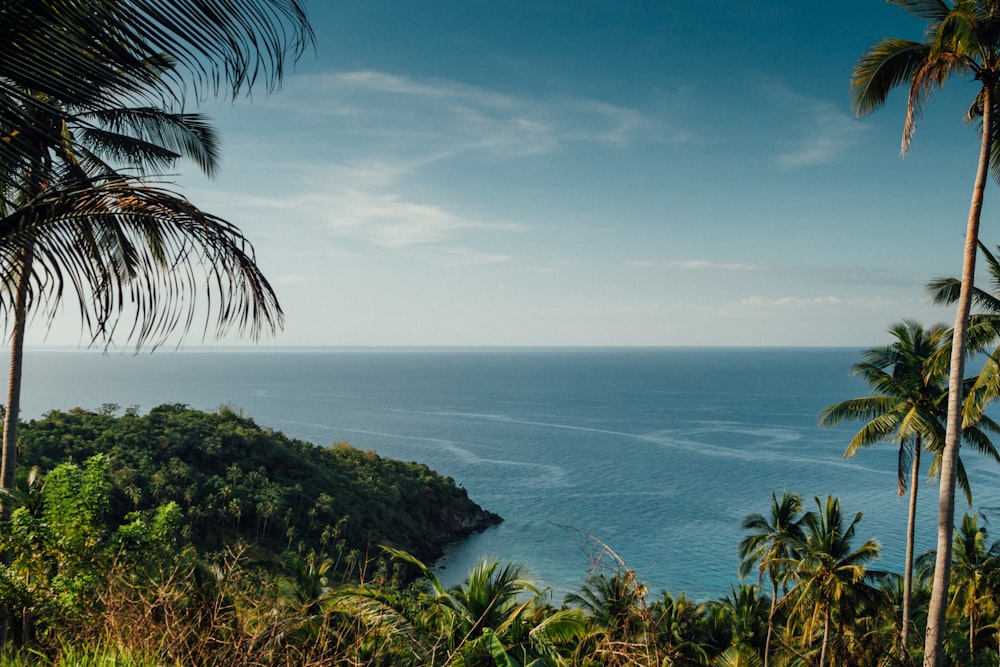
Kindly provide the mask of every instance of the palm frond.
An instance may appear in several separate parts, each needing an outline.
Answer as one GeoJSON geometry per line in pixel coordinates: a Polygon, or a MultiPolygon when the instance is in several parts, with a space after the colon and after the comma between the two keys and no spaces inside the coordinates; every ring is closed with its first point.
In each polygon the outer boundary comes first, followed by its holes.
{"type": "MultiPolygon", "coordinates": [[[[212,176],[216,173],[221,159],[219,138],[214,128],[203,114],[173,113],[158,107],[102,109],[79,114],[73,119],[84,124],[80,132],[82,140],[86,143],[101,141],[101,148],[123,148],[115,153],[120,161],[130,161],[129,148],[136,144],[157,149],[160,154],[186,157],[196,163],[206,175],[212,176]]],[[[141,169],[143,165],[141,161],[136,165],[141,169]]]]}
{"type": "Polygon", "coordinates": [[[873,419],[884,413],[898,402],[887,396],[870,396],[846,400],[822,410],[819,417],[819,425],[827,427],[835,426],[846,420],[873,419]]]}
{"type": "Polygon", "coordinates": [[[77,147],[75,159],[87,174],[114,173],[116,164],[124,165],[129,170],[143,174],[163,174],[172,169],[181,155],[177,152],[160,145],[96,128],[85,128],[79,131],[80,137],[88,148],[77,147]]]}
{"type": "Polygon", "coordinates": [[[891,4],[900,7],[915,17],[927,20],[933,22],[941,22],[951,9],[941,0],[887,0],[891,4]]]}
{"type": "Polygon", "coordinates": [[[963,74],[974,70],[974,63],[966,57],[952,52],[944,52],[931,57],[932,48],[925,53],[926,59],[914,70],[910,82],[907,109],[901,146],[901,152],[904,156],[909,150],[916,128],[917,121],[922,114],[923,105],[934,90],[941,87],[950,76],[963,74]]]}
{"type": "Polygon", "coordinates": [[[58,130],[33,123],[36,116],[70,108],[79,112],[118,107],[145,101],[161,106],[178,102],[190,88],[199,98],[228,89],[233,97],[260,85],[272,91],[283,79],[286,61],[298,59],[313,42],[313,35],[300,0],[78,0],[4,0],[0,7],[0,104],[0,181],[3,191],[19,192],[21,185],[7,167],[34,160],[36,145],[58,143],[58,130]]]}
{"type": "Polygon", "coordinates": [[[929,49],[928,45],[909,40],[887,39],[874,44],[859,60],[852,73],[851,80],[851,108],[858,117],[864,117],[883,105],[891,90],[912,79],[926,60],[929,49]]]}
{"type": "MultiPolygon", "coordinates": [[[[0,220],[0,276],[14,275],[20,268],[21,249],[29,245],[35,254],[32,283],[34,300],[43,300],[53,313],[68,283],[77,294],[81,317],[93,341],[111,345],[123,318],[133,319],[127,335],[137,346],[162,344],[174,331],[186,336],[200,307],[199,295],[206,300],[206,311],[215,313],[214,334],[220,336],[233,329],[256,338],[281,326],[283,316],[274,291],[256,265],[252,246],[232,223],[202,211],[169,190],[134,179],[115,179],[91,183],[79,190],[50,190],[29,205],[0,220]]],[[[12,282],[0,283],[3,304],[11,303],[12,282]]],[[[207,335],[210,319],[206,319],[203,335],[207,335]]]]}

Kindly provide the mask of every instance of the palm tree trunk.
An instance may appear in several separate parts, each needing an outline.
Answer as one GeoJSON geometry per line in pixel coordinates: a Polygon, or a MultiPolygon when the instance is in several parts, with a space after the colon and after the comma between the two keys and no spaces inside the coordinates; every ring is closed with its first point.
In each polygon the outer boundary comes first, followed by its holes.
{"type": "Polygon", "coordinates": [[[974,616],[970,613],[969,630],[969,651],[970,661],[975,656],[974,649],[975,625],[974,616]]]}
{"type": "Polygon", "coordinates": [[[911,618],[912,581],[914,557],[915,531],[919,469],[920,469],[920,456],[922,445],[919,435],[915,440],[911,472],[906,545],[906,552],[904,569],[902,623],[900,638],[901,653],[905,657],[908,653],[911,618]]]}
{"type": "Polygon", "coordinates": [[[778,584],[776,580],[772,580],[772,599],[768,616],[768,625],[763,662],[763,667],[768,667],[772,640],[774,629],[774,618],[776,609],[778,588],[778,584]]]}
{"type": "Polygon", "coordinates": [[[825,667],[826,663],[826,657],[828,645],[830,624],[830,612],[829,608],[826,612],[824,619],[824,628],[820,658],[819,667],[825,667]]]}
{"type": "MultiPolygon", "coordinates": [[[[11,347],[7,402],[4,415],[2,449],[0,453],[0,488],[12,491],[15,487],[15,474],[17,459],[17,437],[21,381],[23,341],[26,326],[30,268],[33,257],[33,249],[30,243],[23,250],[20,272],[17,281],[13,311],[13,329],[11,337],[11,347]]],[[[8,639],[10,620],[10,607],[4,603],[0,609],[0,647],[6,647],[8,639]]],[[[8,567],[11,562],[11,553],[4,549],[0,554],[0,563],[8,567]]],[[[6,516],[11,507],[5,502],[2,513],[6,516]]]]}
{"type": "Polygon", "coordinates": [[[925,637],[925,667],[941,667],[951,562],[956,478],[960,444],[963,396],[961,391],[966,351],[966,331],[971,307],[980,220],[992,146],[994,80],[983,80],[983,124],[980,156],[967,225],[960,294],[958,302],[952,343],[945,443],[941,458],[937,548],[933,583],[925,637]]]}
{"type": "Polygon", "coordinates": [[[16,287],[15,301],[13,309],[13,329],[11,337],[11,346],[7,400],[4,418],[0,475],[0,489],[13,490],[15,486],[15,473],[17,461],[17,444],[24,336],[27,318],[27,303],[33,253],[33,247],[29,244],[23,250],[20,271],[16,287]]]}

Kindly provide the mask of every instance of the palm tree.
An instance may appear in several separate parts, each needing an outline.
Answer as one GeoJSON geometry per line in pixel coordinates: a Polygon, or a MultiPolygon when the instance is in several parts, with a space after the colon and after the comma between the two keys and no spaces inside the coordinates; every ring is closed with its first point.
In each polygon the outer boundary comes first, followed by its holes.
{"type": "Polygon", "coordinates": [[[1000,571],[1000,540],[988,545],[986,526],[978,526],[978,514],[970,515],[966,513],[955,535],[952,568],[952,599],[949,606],[951,611],[960,611],[968,620],[968,635],[969,661],[974,657],[974,643],[979,621],[993,605],[993,596],[997,575],[1000,571]]]}
{"type": "MultiPolygon", "coordinates": [[[[1,488],[14,488],[23,340],[29,309],[48,293],[54,306],[60,300],[64,271],[76,289],[85,323],[89,324],[94,338],[110,342],[116,330],[126,289],[136,305],[135,322],[129,334],[137,343],[160,339],[178,326],[183,331],[191,326],[196,299],[183,299],[184,292],[198,293],[197,269],[205,268],[209,295],[219,300],[219,333],[235,323],[257,335],[263,326],[276,327],[282,316],[272,290],[255,265],[251,248],[235,227],[202,212],[174,194],[123,174],[102,157],[104,153],[140,172],[157,171],[188,155],[210,175],[217,166],[217,147],[214,133],[202,117],[147,107],[60,111],[58,115],[35,109],[36,125],[62,127],[59,143],[47,143],[38,135],[35,158],[4,166],[22,184],[4,208],[9,214],[0,221],[0,241],[7,260],[3,266],[12,326],[10,375],[4,425],[1,488]]],[[[159,67],[164,75],[170,71],[165,63],[159,67]]],[[[53,100],[47,109],[58,109],[53,100]]]]}
{"type": "Polygon", "coordinates": [[[752,531],[739,542],[739,553],[741,560],[739,572],[741,578],[746,577],[756,564],[759,574],[758,588],[762,586],[765,571],[771,583],[772,593],[768,621],[768,627],[763,660],[764,666],[768,666],[774,630],[774,619],[777,606],[779,586],[785,582],[789,573],[786,565],[792,555],[794,547],[803,540],[802,523],[802,501],[800,496],[793,492],[783,491],[780,501],[773,492],[769,518],[759,514],[750,514],[741,521],[741,530],[752,531]]]}
{"type": "Polygon", "coordinates": [[[860,448],[891,440],[898,443],[897,485],[899,496],[903,495],[909,477],[910,492],[907,525],[900,644],[903,653],[908,650],[909,644],[917,498],[921,452],[925,447],[940,454],[944,439],[944,400],[947,395],[947,373],[943,363],[942,344],[950,334],[945,326],[937,325],[926,330],[920,323],[905,320],[889,329],[896,341],[883,347],[871,348],[862,353],[863,360],[853,366],[852,373],[865,379],[873,395],[844,401],[824,409],[818,419],[822,426],[834,426],[847,419],[867,421],[850,442],[844,456],[848,458],[854,456],[860,448]]]}
{"type": "MultiPolygon", "coordinates": [[[[193,88],[196,98],[227,89],[236,95],[260,85],[272,90],[282,79],[286,59],[297,59],[312,42],[313,35],[300,0],[4,0],[0,9],[0,165],[33,158],[37,151],[34,139],[41,135],[50,142],[60,135],[59,127],[31,126],[36,112],[51,113],[53,107],[106,108],[120,104],[124,98],[152,101],[154,106],[183,100],[185,88],[193,88]],[[163,60],[164,55],[176,66],[175,73],[165,79],[147,64],[163,60]]],[[[0,169],[0,183],[5,197],[23,185],[0,169]]]]}
{"type": "MultiPolygon", "coordinates": [[[[979,307],[979,312],[971,314],[969,324],[969,351],[979,353],[994,348],[970,390],[965,405],[965,423],[981,418],[984,407],[1000,396],[1000,310],[1000,260],[981,242],[977,245],[984,258],[989,277],[990,291],[977,287],[973,289],[973,304],[979,307]]],[[[935,304],[953,305],[959,297],[961,285],[959,280],[952,278],[935,278],[928,283],[928,294],[935,304]]]]}
{"type": "Polygon", "coordinates": [[[291,576],[280,579],[277,585],[279,606],[297,617],[311,618],[321,614],[324,598],[330,586],[328,576],[334,564],[330,558],[321,559],[312,551],[305,558],[293,557],[289,563],[291,576]]]}
{"type": "Polygon", "coordinates": [[[995,0],[957,0],[951,6],[942,0],[889,0],[927,24],[924,41],[885,39],[872,46],[861,58],[853,71],[851,83],[852,107],[858,116],[866,115],[883,105],[892,89],[905,83],[910,87],[902,144],[903,153],[908,150],[917,119],[928,96],[951,76],[969,76],[977,82],[978,90],[968,116],[980,119],[980,152],[966,229],[960,295],[957,304],[951,355],[945,443],[942,453],[938,524],[938,557],[925,638],[925,665],[940,666],[947,600],[958,456],[961,433],[962,394],[959,390],[964,376],[968,322],[971,308],[980,220],[985,189],[991,158],[997,159],[994,120],[1000,76],[1000,4],[995,0]]]}
{"type": "Polygon", "coordinates": [[[336,604],[374,626],[380,626],[391,637],[401,640],[418,659],[433,665],[440,643],[446,644],[445,664],[469,666],[482,665],[551,664],[559,661],[559,647],[581,637],[585,627],[582,614],[577,610],[563,609],[554,612],[541,603],[541,592],[523,576],[523,568],[519,565],[483,559],[474,566],[464,584],[446,590],[431,569],[414,556],[399,550],[383,547],[389,555],[418,568],[429,590],[420,596],[418,614],[403,601],[372,588],[350,588],[331,594],[336,604]]]}
{"type": "Polygon", "coordinates": [[[738,588],[731,585],[731,592],[722,601],[722,607],[728,620],[731,631],[730,643],[732,647],[736,647],[745,653],[760,654],[760,636],[763,625],[763,619],[762,600],[759,594],[759,587],[752,585],[740,584],[738,588]]]}
{"type": "Polygon", "coordinates": [[[213,280],[220,299],[220,327],[281,318],[273,293],[253,264],[252,250],[235,228],[192,235],[192,243],[178,243],[177,226],[166,237],[152,223],[183,209],[182,217],[208,228],[219,219],[208,216],[170,192],[133,181],[148,195],[134,200],[158,203],[140,212],[122,188],[123,176],[91,167],[104,164],[93,152],[80,151],[80,136],[88,136],[103,152],[135,160],[132,166],[169,162],[179,156],[171,150],[171,142],[205,167],[212,168],[216,156],[201,150],[214,144],[211,134],[191,124],[193,116],[173,116],[174,123],[164,123],[165,112],[153,105],[138,114],[120,108],[130,101],[182,102],[185,88],[193,86],[199,98],[204,92],[221,92],[224,80],[234,96],[259,81],[271,89],[281,80],[285,58],[297,58],[313,37],[299,0],[86,0],[9,0],[0,6],[0,215],[5,223],[4,241],[18,253],[6,256],[7,307],[13,314],[11,365],[4,431],[4,457],[0,485],[12,486],[25,318],[30,303],[46,292],[58,302],[66,278],[76,287],[85,321],[92,305],[98,336],[108,335],[109,311],[122,304],[127,294],[138,295],[135,335],[138,341],[192,323],[178,308],[186,281],[195,295],[192,267],[222,259],[223,265],[207,268],[210,299],[213,280]],[[39,237],[48,227],[55,223],[44,271],[34,271],[39,237]],[[67,238],[67,220],[79,222],[77,241],[84,239],[92,256],[76,253],[67,238]],[[133,129],[156,126],[159,131],[121,143],[122,128],[133,129]],[[58,189],[61,219],[52,219],[52,201],[35,201],[52,188],[58,189]],[[141,292],[157,284],[173,289],[160,295],[141,292]],[[94,198],[83,191],[98,184],[105,196],[94,198]],[[254,283],[234,288],[233,284],[248,278],[254,283]],[[172,278],[163,277],[172,264],[176,265],[172,278]],[[79,195],[78,207],[66,206],[79,195]],[[84,219],[92,228],[83,232],[84,219]],[[75,123],[77,136],[68,130],[75,123]]]}
{"type": "Polygon", "coordinates": [[[853,551],[850,543],[863,513],[858,512],[850,523],[846,523],[841,511],[839,499],[829,496],[824,504],[816,497],[817,510],[806,513],[802,520],[804,538],[795,546],[793,554],[787,563],[792,569],[796,583],[785,598],[791,602],[790,617],[796,617],[802,620],[804,644],[811,644],[817,631],[821,633],[818,667],[825,667],[834,623],[840,635],[852,625],[854,610],[870,603],[882,594],[873,584],[876,575],[866,567],[880,556],[881,548],[876,540],[869,540],[853,551]]]}
{"type": "Polygon", "coordinates": [[[709,659],[705,649],[699,642],[701,619],[701,610],[699,605],[693,602],[683,594],[672,596],[666,591],[661,591],[660,597],[654,601],[650,609],[656,636],[657,645],[664,654],[664,664],[680,667],[691,667],[704,664],[709,659]]]}
{"type": "Polygon", "coordinates": [[[578,659],[584,659],[607,665],[657,663],[657,648],[650,632],[652,628],[652,617],[644,599],[648,590],[632,570],[619,568],[609,572],[601,571],[591,574],[578,593],[571,593],[565,596],[564,604],[580,609],[587,615],[590,631],[578,647],[578,659]]]}

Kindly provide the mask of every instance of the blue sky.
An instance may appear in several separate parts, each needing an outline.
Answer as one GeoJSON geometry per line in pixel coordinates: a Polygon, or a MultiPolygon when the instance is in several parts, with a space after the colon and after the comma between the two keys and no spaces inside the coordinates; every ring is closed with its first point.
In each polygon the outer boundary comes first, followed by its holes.
{"type": "MultiPolygon", "coordinates": [[[[849,109],[848,78],[859,55],[882,37],[920,38],[922,22],[880,0],[680,3],[668,0],[546,2],[315,0],[307,4],[317,36],[316,49],[290,70],[281,91],[244,100],[202,104],[223,135],[222,175],[209,182],[186,164],[177,182],[194,203],[239,225],[256,246],[257,256],[287,311],[286,329],[266,345],[876,345],[887,341],[886,328],[902,318],[951,323],[952,311],[927,305],[923,286],[930,277],[958,274],[977,151],[976,131],[962,122],[975,84],[956,80],[929,102],[908,157],[898,155],[906,94],[898,90],[887,106],[867,119],[855,120],[849,109]]],[[[1000,194],[991,184],[983,223],[983,241],[1000,244],[994,204],[1000,194]]],[[[49,333],[48,342],[77,344],[80,327],[69,317],[49,333]]],[[[45,328],[37,321],[30,336],[40,342],[45,328]]]]}

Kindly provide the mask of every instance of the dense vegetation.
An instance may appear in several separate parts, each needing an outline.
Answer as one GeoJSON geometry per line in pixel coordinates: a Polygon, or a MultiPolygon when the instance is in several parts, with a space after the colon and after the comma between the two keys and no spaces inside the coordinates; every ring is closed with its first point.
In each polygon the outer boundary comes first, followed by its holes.
{"type": "MultiPolygon", "coordinates": [[[[284,437],[227,408],[211,414],[166,404],[143,416],[108,405],[96,412],[75,409],[21,425],[23,472],[0,536],[12,565],[0,571],[0,596],[14,647],[0,664],[255,665],[779,665],[905,665],[915,656],[901,647],[902,577],[875,568],[881,547],[855,536],[862,514],[844,515],[835,496],[807,502],[792,492],[773,498],[770,509],[743,520],[741,581],[721,600],[695,601],[677,592],[649,592],[635,572],[606,548],[599,567],[564,601],[535,586],[520,564],[483,560],[460,586],[446,590],[425,564],[444,540],[497,519],[471,502],[460,488],[421,465],[387,460],[342,444],[327,449],[284,437]]],[[[952,604],[945,647],[949,665],[995,664],[1000,657],[1000,543],[990,543],[982,518],[966,515],[956,533],[952,604]]],[[[919,630],[925,616],[934,559],[932,553],[918,560],[911,624],[919,630]]]]}
{"type": "Polygon", "coordinates": [[[161,405],[142,417],[131,410],[116,417],[117,406],[107,405],[97,412],[81,410],[48,413],[43,419],[22,424],[20,482],[25,487],[29,475],[45,474],[65,462],[83,464],[102,454],[110,487],[108,521],[118,525],[131,513],[146,514],[173,502],[181,510],[185,539],[205,553],[240,542],[257,545],[257,554],[266,558],[284,552],[330,554],[336,548],[356,555],[379,543],[405,549],[425,560],[440,557],[442,545],[501,520],[469,500],[466,491],[422,465],[385,459],[342,443],[324,448],[258,426],[228,407],[212,414],[176,405],[161,405]]]}
{"type": "MultiPolygon", "coordinates": [[[[980,149],[959,280],[937,283],[937,299],[957,305],[951,331],[903,327],[895,332],[936,338],[927,355],[895,344],[856,368],[869,382],[873,396],[834,405],[823,418],[867,420],[847,451],[889,440],[900,447],[900,491],[909,477],[913,499],[923,450],[941,476],[937,552],[908,558],[904,576],[873,570],[880,546],[854,539],[861,516],[845,517],[836,498],[815,499],[815,508],[793,493],[773,498],[771,512],[745,518],[741,574],[758,574],[757,585],[738,585],[725,599],[697,603],[665,591],[651,595],[625,563],[595,572],[565,601],[553,601],[526,580],[519,565],[483,561],[463,585],[446,591],[422,561],[436,556],[441,542],[496,519],[471,504],[463,492],[421,466],[387,461],[344,445],[325,450],[263,430],[230,410],[207,416],[176,405],[119,417],[113,411],[54,413],[18,433],[21,343],[32,307],[57,307],[64,292],[75,291],[84,325],[96,341],[110,341],[122,317],[135,321],[122,329],[137,345],[192,326],[193,292],[208,291],[219,328],[256,334],[280,326],[281,310],[240,230],[154,183],[184,156],[212,172],[215,140],[201,117],[175,112],[189,90],[230,88],[232,94],[280,81],[284,63],[312,41],[299,0],[4,0],[0,12],[0,303],[12,329],[10,375],[0,466],[4,506],[0,528],[0,644],[25,650],[2,659],[15,665],[53,659],[61,664],[206,665],[820,665],[990,665],[1000,661],[1000,548],[975,514],[955,522],[955,489],[963,484],[962,442],[998,459],[986,433],[998,430],[983,411],[1000,393],[1000,356],[995,352],[977,378],[965,379],[966,356],[1000,340],[1000,298],[975,288],[979,226],[989,171],[1000,166],[1000,4],[995,0],[890,0],[927,24],[923,41],[884,39],[862,56],[851,79],[853,109],[862,116],[883,105],[893,87],[909,85],[904,151],[928,95],[955,75],[977,82],[969,118],[979,130],[980,149]]],[[[1000,266],[980,245],[998,285],[1000,266]]]]}

